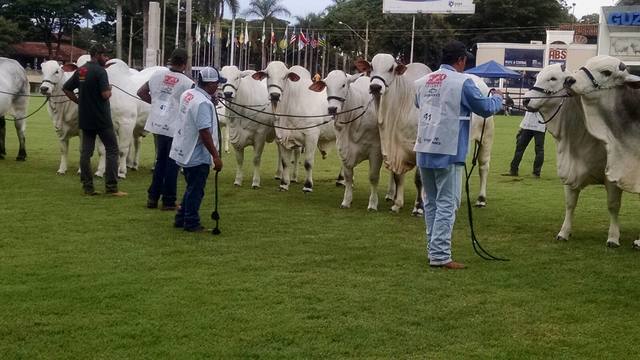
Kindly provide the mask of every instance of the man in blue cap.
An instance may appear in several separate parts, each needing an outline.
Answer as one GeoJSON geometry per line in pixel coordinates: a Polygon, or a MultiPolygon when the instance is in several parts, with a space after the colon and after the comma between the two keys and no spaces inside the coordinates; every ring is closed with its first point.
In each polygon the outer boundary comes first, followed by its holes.
{"type": "Polygon", "coordinates": [[[183,168],[186,182],[186,187],[181,206],[176,214],[174,226],[189,232],[202,232],[207,230],[200,224],[199,210],[204,194],[205,187],[212,163],[215,171],[221,171],[223,164],[219,154],[220,145],[218,117],[212,99],[217,91],[219,84],[224,84],[227,80],[221,76],[217,69],[210,67],[205,67],[200,72],[197,78],[196,87],[186,91],[181,95],[175,134],[173,140],[170,156],[177,164],[183,168]]]}

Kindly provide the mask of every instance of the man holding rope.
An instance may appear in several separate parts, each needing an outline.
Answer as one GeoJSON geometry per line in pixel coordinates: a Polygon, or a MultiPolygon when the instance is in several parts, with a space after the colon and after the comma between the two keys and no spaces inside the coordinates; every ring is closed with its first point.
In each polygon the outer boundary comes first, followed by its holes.
{"type": "Polygon", "coordinates": [[[63,91],[70,100],[78,104],[79,118],[79,127],[82,132],[80,162],[81,179],[85,195],[98,195],[94,188],[91,161],[95,146],[96,137],[100,138],[105,147],[106,156],[105,173],[104,173],[106,193],[118,197],[126,196],[127,193],[119,191],[117,179],[118,169],[118,144],[112,121],[109,99],[111,95],[111,87],[104,67],[108,59],[105,48],[100,44],[91,46],[89,52],[92,59],[77,70],[69,80],[63,85],[63,91]],[[78,88],[78,96],[73,92],[78,88]]]}
{"type": "Polygon", "coordinates": [[[181,228],[189,232],[203,232],[207,230],[200,223],[199,211],[213,158],[214,171],[219,172],[222,168],[223,164],[218,151],[220,145],[219,124],[212,98],[216,94],[219,84],[224,84],[227,80],[221,76],[217,69],[210,67],[205,67],[199,73],[196,87],[186,91],[181,95],[177,122],[170,156],[179,166],[183,167],[185,180],[187,184],[181,205],[175,217],[174,227],[181,228]]]}
{"type": "Polygon", "coordinates": [[[427,75],[416,82],[417,87],[416,104],[420,110],[420,115],[417,138],[414,149],[417,154],[417,161],[426,195],[424,210],[428,242],[428,255],[430,266],[451,269],[463,269],[465,265],[453,261],[451,255],[451,238],[457,210],[460,204],[463,168],[469,147],[470,113],[473,112],[481,116],[488,117],[502,110],[502,93],[498,90],[492,90],[492,97],[485,97],[470,78],[463,74],[467,59],[474,56],[466,50],[465,45],[458,41],[451,41],[444,47],[442,55],[442,64],[439,70],[427,75]]]}

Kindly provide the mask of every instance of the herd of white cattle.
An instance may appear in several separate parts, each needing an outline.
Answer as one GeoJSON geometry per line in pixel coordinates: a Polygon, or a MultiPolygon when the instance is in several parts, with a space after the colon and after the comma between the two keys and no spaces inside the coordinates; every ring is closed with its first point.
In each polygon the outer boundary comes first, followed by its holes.
{"type": "MultiPolygon", "coordinates": [[[[313,192],[313,171],[316,148],[325,157],[334,143],[343,165],[337,181],[345,186],[341,208],[349,208],[352,204],[354,167],[368,159],[370,192],[368,210],[378,210],[377,188],[382,164],[391,174],[385,198],[393,203],[391,210],[397,213],[404,205],[404,175],[416,167],[416,156],[413,150],[418,120],[415,98],[416,87],[431,70],[424,64],[399,65],[390,54],[378,54],[370,62],[360,61],[356,64],[359,74],[350,74],[337,70],[330,72],[324,80],[313,83],[309,72],[301,66],[288,67],[282,62],[272,62],[263,71],[241,70],[234,66],[226,66],[220,71],[229,81],[219,90],[224,98],[217,107],[221,123],[225,125],[225,151],[232,144],[238,164],[233,185],[243,186],[244,149],[250,146],[254,149],[252,188],[261,187],[261,156],[267,143],[276,142],[278,151],[278,162],[275,177],[280,180],[280,190],[287,191],[291,182],[297,182],[299,157],[304,156],[305,177],[302,191],[313,192]]],[[[571,234],[573,213],[581,190],[589,184],[604,184],[608,195],[608,206],[611,218],[607,246],[619,246],[620,234],[618,220],[622,191],[640,194],[640,77],[632,75],[621,61],[613,57],[599,56],[588,61],[584,67],[572,74],[559,65],[550,65],[540,72],[534,89],[526,93],[524,103],[530,111],[539,111],[549,122],[546,127],[556,140],[558,173],[565,186],[566,209],[564,222],[557,238],[566,241],[571,234]]],[[[140,140],[145,134],[143,130],[150,106],[135,97],[136,92],[160,66],[138,72],[119,59],[111,59],[106,70],[114,90],[110,102],[113,120],[119,143],[119,176],[125,179],[128,168],[137,169],[140,140]]],[[[43,80],[40,89],[42,94],[50,97],[47,107],[60,142],[61,156],[58,174],[66,174],[69,138],[79,135],[77,105],[67,100],[62,91],[63,84],[89,57],[83,56],[74,64],[59,65],[55,60],[42,64],[43,80]]],[[[26,114],[26,97],[9,95],[27,93],[28,85],[23,69],[12,60],[0,58],[0,115],[12,112],[18,119],[26,114]]],[[[484,119],[473,115],[470,141],[479,146],[480,192],[475,206],[484,207],[487,201],[486,190],[494,132],[493,118],[484,119]]],[[[421,182],[416,174],[417,195],[412,214],[422,214],[421,182]]],[[[26,155],[24,144],[24,121],[16,122],[20,143],[20,154],[26,155]]],[[[96,174],[100,177],[104,171],[103,149],[99,143],[100,162],[96,174]]],[[[485,95],[490,90],[481,79],[471,76],[485,95]]],[[[640,248],[639,239],[634,242],[634,247],[640,248]]]]}

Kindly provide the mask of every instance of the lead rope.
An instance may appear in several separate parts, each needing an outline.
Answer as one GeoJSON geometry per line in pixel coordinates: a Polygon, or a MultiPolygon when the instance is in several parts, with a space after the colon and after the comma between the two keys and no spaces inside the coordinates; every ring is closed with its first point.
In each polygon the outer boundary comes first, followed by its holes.
{"type": "MultiPolygon", "coordinates": [[[[219,198],[218,183],[219,172],[220,171],[216,170],[214,180],[214,209],[211,214],[211,219],[215,221],[215,226],[212,230],[212,235],[220,235],[221,233],[219,227],[220,215],[218,209],[219,198]]],[[[216,111],[217,130],[219,143],[221,143],[222,139],[221,133],[220,122],[216,111]]],[[[220,160],[222,157],[222,152],[218,149],[220,160]]]]}

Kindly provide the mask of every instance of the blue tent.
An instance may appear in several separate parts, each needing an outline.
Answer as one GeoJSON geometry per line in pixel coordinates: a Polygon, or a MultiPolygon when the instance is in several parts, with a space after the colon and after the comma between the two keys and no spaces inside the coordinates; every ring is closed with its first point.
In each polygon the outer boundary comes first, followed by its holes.
{"type": "Polygon", "coordinates": [[[520,78],[523,76],[517,72],[507,68],[500,64],[492,60],[490,61],[470,69],[466,70],[465,73],[473,74],[480,77],[485,78],[520,78]]]}

